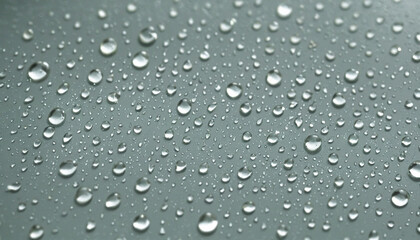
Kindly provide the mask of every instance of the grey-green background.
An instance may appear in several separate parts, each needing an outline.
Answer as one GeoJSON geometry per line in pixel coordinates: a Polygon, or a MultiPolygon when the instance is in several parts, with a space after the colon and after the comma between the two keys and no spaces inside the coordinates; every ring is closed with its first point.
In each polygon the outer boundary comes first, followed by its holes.
{"type": "Polygon", "coordinates": [[[412,62],[412,56],[420,47],[414,37],[419,31],[419,1],[409,0],[393,1],[389,0],[373,1],[370,7],[365,6],[370,1],[352,1],[349,10],[340,9],[341,1],[242,1],[243,7],[235,8],[233,1],[131,1],[138,7],[135,13],[127,13],[127,1],[76,0],[72,1],[21,1],[1,0],[0,15],[0,70],[5,76],[0,79],[0,187],[0,239],[27,239],[31,227],[36,224],[43,226],[45,239],[276,239],[276,230],[281,223],[289,228],[287,239],[367,239],[370,232],[376,229],[381,239],[419,239],[419,184],[408,177],[407,170],[410,163],[419,159],[419,101],[413,98],[414,90],[420,87],[418,73],[420,65],[412,62]],[[48,140],[42,136],[49,112],[57,106],[66,111],[66,122],[56,129],[54,137],[48,140]],[[27,75],[28,67],[35,61],[47,61],[50,66],[50,75],[41,83],[29,82],[27,75]],[[219,224],[217,230],[210,236],[201,235],[197,229],[198,218],[206,211],[216,214],[219,224]],[[164,30],[158,30],[158,40],[147,48],[138,43],[138,34],[142,28],[164,26],[164,30]],[[315,155],[308,155],[303,148],[303,141],[311,133],[322,137],[322,151],[315,155]],[[86,206],[80,207],[73,201],[78,186],[93,188],[93,200],[86,206]],[[402,188],[410,193],[409,205],[400,209],[393,207],[390,198],[393,191],[402,188]],[[57,175],[60,162],[70,159],[78,161],[77,174],[65,179],[57,175]],[[99,51],[100,42],[110,36],[118,42],[118,51],[112,57],[103,57],[99,51]],[[140,51],[147,51],[150,57],[149,66],[143,70],[135,70],[131,63],[132,55],[140,51]],[[280,88],[270,88],[265,81],[266,72],[274,68],[280,70],[283,79],[280,88]],[[152,222],[145,233],[134,232],[132,225],[134,217],[145,213],[152,222]],[[122,203],[115,211],[104,208],[105,198],[113,192],[121,193],[122,203]],[[145,195],[134,192],[135,180],[144,176],[152,181],[151,189],[145,195]],[[243,88],[242,96],[234,101],[226,96],[226,85],[237,81],[243,88]],[[177,102],[184,97],[193,101],[192,110],[186,117],[179,116],[176,110],[177,102]],[[285,2],[294,8],[292,15],[284,21],[277,16],[276,9],[280,2],[285,2]],[[87,74],[96,67],[102,71],[104,78],[98,86],[88,85],[87,74]],[[342,92],[347,101],[345,108],[335,109],[331,104],[332,94],[342,92]],[[344,82],[343,75],[351,67],[361,72],[355,85],[344,82]],[[237,178],[237,171],[246,164],[254,170],[250,179],[242,181],[237,178]],[[113,176],[112,165],[122,160],[128,168],[123,176],[113,176]],[[226,34],[219,32],[220,22],[236,18],[232,31],[226,34]],[[254,201],[257,209],[252,215],[245,215],[240,208],[245,201],[254,201]],[[122,91],[118,104],[110,105],[105,98],[113,91],[122,91]],[[252,103],[252,113],[246,117],[239,114],[239,106],[245,102],[252,103]],[[272,108],[279,104],[286,106],[286,112],[279,118],[273,117],[272,108]],[[278,130],[279,142],[272,146],[267,144],[267,135],[278,130]],[[332,151],[340,156],[338,165],[328,165],[327,157],[332,151]],[[175,162],[184,160],[188,166],[184,173],[175,173],[175,162]],[[6,192],[7,185],[20,181],[22,187],[17,193],[6,192]],[[55,92],[64,81],[70,84],[70,90],[63,96],[55,92]],[[351,133],[359,135],[359,143],[352,148],[346,140],[351,133]],[[31,41],[22,41],[22,32],[33,28],[34,36],[31,41]],[[197,170],[203,161],[209,164],[209,173],[201,176],[197,170]],[[172,97],[165,95],[168,84],[175,84],[178,92],[172,97]],[[286,158],[294,158],[293,170],[287,171],[282,166],[286,158]],[[344,188],[334,188],[334,180],[338,175],[344,179],[344,188]],[[349,221],[347,215],[355,207],[359,213],[357,220],[349,221]],[[199,55],[207,47],[211,56],[208,61],[201,61],[199,55]],[[88,220],[96,221],[96,229],[90,233],[85,230],[88,220]],[[164,131],[172,128],[176,135],[169,141],[164,139],[164,131]],[[411,147],[403,147],[400,140],[407,135],[412,139],[411,147]],[[336,208],[328,209],[327,202],[333,196],[339,201],[336,208]],[[390,48],[396,44],[402,50],[396,57],[389,54],[390,48]],[[314,208],[311,214],[304,214],[303,207],[309,200],[314,208]],[[188,73],[181,68],[186,60],[190,60],[194,67],[188,73]],[[245,131],[252,132],[252,140],[246,144],[241,138],[245,131]],[[403,23],[403,31],[397,34],[392,31],[394,23],[403,23]],[[279,30],[273,33],[267,29],[273,21],[279,22],[279,30]],[[358,131],[352,126],[357,119],[364,121],[364,128],[358,131]],[[337,56],[331,63],[324,59],[329,49],[337,56]],[[301,74],[306,78],[305,84],[297,86],[294,79],[301,74]],[[71,142],[63,146],[62,139],[67,132],[73,135],[71,142]],[[84,88],[90,91],[90,97],[85,101],[79,97],[84,88]],[[309,101],[303,101],[301,96],[308,89],[313,95],[309,101]],[[101,123],[106,120],[112,124],[108,131],[101,131],[101,123]],[[275,50],[274,55],[265,54],[265,47],[271,43],[275,50]],[[293,36],[300,36],[301,42],[294,46],[289,40],[293,36]],[[81,114],[72,114],[74,104],[81,104],[81,114]],[[339,116],[347,121],[342,128],[335,126],[339,116]],[[210,113],[206,107],[213,102],[217,102],[217,109],[210,113]],[[118,153],[117,148],[123,142],[127,147],[126,153],[118,153]],[[105,19],[98,19],[99,8],[108,12],[105,19]],[[142,134],[136,135],[132,130],[135,125],[142,126],[142,134]],[[290,210],[282,209],[285,199],[293,203],[290,210]],[[222,183],[221,179],[226,173],[231,175],[230,183],[222,183]],[[193,125],[197,117],[204,119],[201,128],[193,125]],[[65,65],[71,59],[77,64],[70,71],[65,65]],[[292,183],[287,181],[289,174],[297,174],[297,180],[292,183]],[[97,147],[92,144],[93,137],[99,137],[102,141],[97,147]],[[26,211],[18,212],[18,203],[26,203],[26,211]],[[181,207],[185,212],[182,217],[176,217],[175,211],[181,207]],[[33,159],[41,155],[43,163],[35,166],[33,159]],[[292,88],[297,94],[295,99],[286,98],[292,88]],[[325,4],[322,12],[314,9],[318,2],[325,4]],[[208,194],[215,198],[211,204],[204,202],[208,194]],[[23,104],[28,95],[35,98],[30,104],[23,104]],[[326,221],[330,223],[330,231],[321,230],[326,221]],[[404,106],[407,100],[415,104],[410,110],[404,106]],[[304,122],[299,128],[294,124],[296,117],[304,122]],[[368,70],[376,72],[373,78],[365,77],[368,70]],[[367,144],[373,150],[368,154],[362,153],[367,144]],[[313,219],[316,228],[310,230],[307,225],[313,219]],[[375,33],[372,40],[365,37],[368,31],[375,33]],[[357,25],[357,32],[349,32],[350,25],[357,25]],[[316,106],[316,113],[309,113],[308,106],[316,106]],[[326,126],[330,129],[324,136],[319,132],[326,126]],[[184,136],[192,139],[190,144],[182,143],[184,136]],[[184,40],[178,36],[183,30],[188,34],[184,40]],[[299,105],[293,109],[288,108],[293,100],[299,105]],[[134,110],[139,102],[143,108],[139,113],[134,110]],[[262,24],[259,30],[252,29],[255,23],[262,24]],[[33,148],[36,141],[42,141],[41,147],[33,148]],[[342,19],[343,25],[333,24],[338,18],[342,19]],[[98,168],[91,168],[94,161],[100,162],[98,168]],[[187,203],[187,196],[193,196],[194,202],[187,203]],[[140,83],[144,85],[143,92],[136,89],[140,83]],[[403,152],[405,156],[401,162],[397,159],[403,152]],[[396,225],[392,228],[387,226],[390,220],[396,225]],[[311,187],[310,193],[303,192],[305,187],[311,187]],[[162,151],[168,151],[168,157],[161,156],[162,151]],[[384,17],[384,23],[378,24],[379,17],[384,17]],[[177,11],[176,17],[169,17],[171,12],[177,11]],[[378,217],[377,210],[382,208],[383,214],[378,217]],[[320,76],[315,75],[316,70],[323,70],[320,76]],[[377,95],[376,99],[369,98],[373,92],[377,95]],[[89,132],[84,126],[92,124],[89,132]],[[158,234],[163,226],[165,234],[158,234]],[[105,80],[112,75],[113,82],[105,80]]]}

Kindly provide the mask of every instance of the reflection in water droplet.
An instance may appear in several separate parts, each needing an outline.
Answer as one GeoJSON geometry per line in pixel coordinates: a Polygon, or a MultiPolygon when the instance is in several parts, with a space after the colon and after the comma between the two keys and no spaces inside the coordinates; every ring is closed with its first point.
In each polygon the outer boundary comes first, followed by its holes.
{"type": "Polygon", "coordinates": [[[93,196],[92,191],[90,188],[84,187],[80,187],[77,191],[75,197],[75,201],[78,205],[82,206],[86,205],[92,200],[93,196]]]}
{"type": "Polygon", "coordinates": [[[360,72],[354,69],[349,69],[345,74],[344,79],[345,77],[345,80],[349,83],[355,83],[358,79],[359,73],[360,72]]]}
{"type": "Polygon", "coordinates": [[[50,70],[49,66],[50,65],[46,62],[39,61],[34,63],[29,67],[28,74],[29,78],[34,82],[38,82],[42,81],[47,78],[48,75],[50,70]]]}
{"type": "Polygon", "coordinates": [[[184,98],[179,101],[177,107],[177,111],[181,116],[185,116],[190,112],[192,108],[191,103],[188,99],[184,98]]]}
{"type": "Polygon", "coordinates": [[[132,58],[132,63],[135,68],[139,69],[143,69],[148,66],[149,61],[149,57],[147,53],[148,52],[142,51],[134,55],[133,60],[132,58]]]}
{"type": "Polygon", "coordinates": [[[242,86],[238,83],[234,82],[229,84],[228,85],[226,89],[226,93],[229,98],[234,99],[238,99],[242,94],[242,86]]]}
{"type": "Polygon", "coordinates": [[[252,174],[252,169],[251,169],[247,166],[243,166],[245,167],[240,168],[238,172],[238,178],[241,180],[247,180],[252,174]]]}
{"type": "Polygon", "coordinates": [[[255,203],[252,201],[249,201],[245,202],[242,206],[242,211],[246,214],[252,214],[256,209],[255,203]]]}
{"type": "Polygon", "coordinates": [[[413,180],[420,181],[420,161],[415,161],[409,165],[408,172],[409,175],[413,180]]]}
{"type": "Polygon", "coordinates": [[[336,108],[341,108],[345,106],[346,102],[346,100],[341,93],[336,93],[333,95],[332,102],[333,106],[336,108]]]}
{"type": "Polygon", "coordinates": [[[112,38],[105,38],[100,45],[100,51],[102,55],[107,56],[113,55],[117,50],[117,42],[112,38]]]}
{"type": "Polygon", "coordinates": [[[88,78],[88,82],[93,85],[95,85],[99,84],[102,80],[103,76],[102,77],[102,72],[98,69],[94,69],[89,73],[88,78]]]}
{"type": "Polygon", "coordinates": [[[148,27],[141,30],[141,31],[139,35],[139,41],[142,45],[147,46],[151,45],[157,40],[158,36],[156,31],[154,27],[148,27]]]}
{"type": "Polygon", "coordinates": [[[42,226],[38,225],[33,225],[30,230],[29,234],[29,238],[32,240],[37,240],[42,238],[44,234],[44,230],[42,226]]]}
{"type": "Polygon", "coordinates": [[[317,135],[310,135],[305,139],[304,144],[304,149],[310,154],[314,154],[318,153],[321,149],[322,142],[320,137],[317,135]]]}
{"type": "Polygon", "coordinates": [[[284,19],[289,18],[293,11],[292,7],[283,3],[282,3],[278,5],[277,10],[277,14],[279,18],[284,19]]]}
{"type": "Polygon", "coordinates": [[[216,217],[216,216],[209,212],[206,212],[199,218],[198,225],[199,232],[203,234],[209,234],[213,233],[216,229],[218,225],[218,221],[216,217]]]}
{"type": "Polygon", "coordinates": [[[138,179],[135,186],[135,190],[139,193],[143,193],[147,192],[150,188],[151,184],[149,180],[145,177],[142,177],[138,179]]]}
{"type": "Polygon", "coordinates": [[[111,193],[107,198],[105,203],[105,207],[108,209],[114,209],[118,208],[121,202],[121,197],[119,193],[111,193]]]}
{"type": "Polygon", "coordinates": [[[288,231],[289,231],[287,226],[283,224],[281,225],[277,228],[276,234],[277,232],[277,237],[280,239],[285,239],[287,237],[288,233],[288,231]]]}
{"type": "Polygon", "coordinates": [[[23,40],[28,41],[32,40],[34,35],[34,33],[32,29],[27,29],[27,30],[23,32],[22,36],[23,40]]]}
{"type": "Polygon", "coordinates": [[[266,77],[266,83],[272,87],[276,87],[280,86],[282,79],[281,73],[278,70],[274,69],[269,71],[266,77]]]}
{"type": "Polygon", "coordinates": [[[402,189],[400,189],[393,192],[391,197],[391,201],[394,206],[400,208],[404,207],[408,204],[409,198],[409,194],[406,190],[402,189]]]}
{"type": "Polygon", "coordinates": [[[136,216],[133,222],[133,228],[137,231],[142,232],[146,231],[149,227],[150,225],[150,221],[147,217],[147,216],[143,214],[139,214],[141,215],[136,216]]]}
{"type": "Polygon", "coordinates": [[[59,172],[60,176],[65,177],[65,178],[70,177],[76,172],[77,168],[77,162],[72,160],[67,160],[62,162],[59,167],[59,172]]]}
{"type": "Polygon", "coordinates": [[[66,116],[64,110],[60,108],[55,108],[49,113],[48,118],[48,123],[52,125],[53,126],[59,126],[63,124],[65,120],[66,116]]]}

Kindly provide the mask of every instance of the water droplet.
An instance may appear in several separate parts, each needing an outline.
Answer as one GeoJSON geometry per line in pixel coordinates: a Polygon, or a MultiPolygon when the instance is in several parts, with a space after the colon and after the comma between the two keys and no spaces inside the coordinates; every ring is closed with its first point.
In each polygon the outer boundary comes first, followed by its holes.
{"type": "Polygon", "coordinates": [[[269,71],[266,77],[266,83],[272,87],[276,87],[280,86],[282,79],[281,73],[278,70],[274,69],[269,71]]]}
{"type": "Polygon", "coordinates": [[[354,83],[358,80],[359,72],[358,70],[353,69],[349,69],[345,74],[344,79],[345,77],[345,80],[349,83],[354,83]]]}
{"type": "Polygon", "coordinates": [[[251,177],[252,173],[252,169],[251,169],[247,166],[243,166],[245,167],[240,168],[238,172],[238,178],[241,180],[246,180],[251,177]]]}
{"type": "Polygon", "coordinates": [[[346,100],[341,93],[336,93],[333,95],[332,102],[333,106],[337,108],[341,108],[345,106],[346,102],[346,100]]]}
{"type": "Polygon", "coordinates": [[[151,45],[157,40],[158,36],[156,31],[155,28],[150,26],[150,27],[145,28],[142,30],[141,31],[139,35],[139,41],[142,45],[147,46],[151,45]]]}
{"type": "Polygon", "coordinates": [[[52,125],[53,126],[59,126],[63,124],[65,120],[66,116],[64,110],[60,108],[55,108],[49,113],[48,118],[48,123],[52,125]]]}
{"type": "Polygon", "coordinates": [[[125,173],[126,169],[126,166],[124,162],[120,161],[118,162],[117,162],[114,166],[112,170],[113,174],[117,176],[121,176],[125,173]]]}
{"type": "Polygon", "coordinates": [[[132,63],[135,68],[139,69],[143,69],[148,66],[149,61],[149,57],[147,53],[148,52],[142,51],[134,55],[133,60],[132,58],[132,63]]]}
{"type": "Polygon", "coordinates": [[[181,116],[185,116],[188,115],[192,108],[191,102],[188,99],[184,98],[179,101],[177,105],[177,111],[181,116]]]}
{"type": "Polygon", "coordinates": [[[206,212],[199,218],[198,225],[199,232],[203,234],[209,234],[213,233],[216,229],[218,225],[218,221],[216,217],[216,216],[209,212],[206,212]]]}
{"type": "Polygon", "coordinates": [[[335,153],[331,153],[328,157],[328,162],[332,165],[334,165],[338,163],[339,158],[337,154],[335,153]]]}
{"type": "Polygon", "coordinates": [[[22,36],[23,40],[28,41],[32,40],[34,35],[34,33],[32,29],[27,29],[27,30],[23,32],[22,36]]]}
{"type": "Polygon", "coordinates": [[[118,208],[121,202],[121,197],[119,193],[111,193],[107,198],[105,203],[105,207],[108,209],[114,209],[118,208]]]}
{"type": "Polygon", "coordinates": [[[285,239],[287,237],[289,229],[288,228],[286,225],[283,224],[281,225],[277,228],[276,234],[277,232],[277,237],[280,239],[285,239]]]}
{"type": "Polygon", "coordinates": [[[145,193],[150,189],[151,185],[150,181],[146,177],[142,177],[138,179],[135,186],[135,190],[139,193],[145,193]]]}
{"type": "Polygon", "coordinates": [[[420,181],[420,161],[417,161],[413,162],[409,165],[408,172],[409,175],[413,180],[420,181]]]}
{"type": "Polygon", "coordinates": [[[34,63],[29,67],[28,74],[29,78],[33,81],[36,82],[38,82],[42,81],[47,78],[50,70],[49,65],[47,62],[39,61],[34,63]]]}
{"type": "Polygon", "coordinates": [[[395,207],[400,208],[404,207],[408,204],[409,198],[409,194],[406,190],[400,189],[398,190],[397,190],[392,193],[391,200],[392,203],[395,207]]]}
{"type": "Polygon", "coordinates": [[[287,19],[291,15],[293,11],[292,7],[283,3],[282,3],[278,5],[277,10],[277,14],[279,18],[283,19],[287,19]]]}
{"type": "Polygon", "coordinates": [[[44,234],[44,230],[42,226],[38,225],[33,225],[30,230],[29,233],[29,238],[32,240],[37,240],[42,238],[44,234]]]}
{"type": "Polygon", "coordinates": [[[255,203],[252,201],[249,201],[245,202],[242,206],[242,211],[246,214],[252,214],[256,209],[255,203]]]}
{"type": "Polygon", "coordinates": [[[413,55],[412,58],[413,62],[417,63],[420,62],[420,51],[416,51],[413,55]]]}
{"type": "Polygon", "coordinates": [[[139,214],[141,215],[136,216],[133,222],[133,228],[137,231],[142,232],[146,231],[149,227],[150,225],[150,221],[147,217],[147,216],[143,214],[139,214]]]}
{"type": "Polygon", "coordinates": [[[227,96],[232,99],[239,99],[242,94],[242,86],[238,83],[235,82],[231,83],[227,86],[226,91],[227,96]]]}
{"type": "Polygon", "coordinates": [[[117,42],[112,38],[105,38],[100,45],[100,51],[102,55],[107,56],[113,55],[117,50],[117,42]]]}
{"type": "Polygon", "coordinates": [[[305,139],[304,143],[304,147],[306,151],[310,154],[314,154],[318,153],[321,149],[322,142],[320,137],[317,135],[310,135],[305,139]]]}
{"type": "Polygon", "coordinates": [[[83,206],[87,205],[92,199],[93,197],[92,191],[90,188],[84,187],[80,187],[77,191],[75,197],[75,201],[78,205],[83,206]]]}
{"type": "Polygon", "coordinates": [[[76,172],[77,168],[77,162],[72,160],[67,160],[62,162],[59,167],[59,172],[60,176],[67,178],[70,177],[76,172]]]}

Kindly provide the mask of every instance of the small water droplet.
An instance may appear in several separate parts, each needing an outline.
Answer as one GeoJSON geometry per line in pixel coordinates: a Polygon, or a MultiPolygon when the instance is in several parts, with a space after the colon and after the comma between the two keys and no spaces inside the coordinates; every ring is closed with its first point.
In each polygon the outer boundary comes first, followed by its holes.
{"type": "Polygon", "coordinates": [[[59,167],[59,172],[60,176],[67,178],[70,177],[76,172],[77,168],[77,162],[72,160],[66,160],[61,163],[59,167]]]}
{"type": "Polygon", "coordinates": [[[276,87],[280,86],[282,80],[282,76],[280,72],[278,70],[274,69],[269,71],[266,77],[266,83],[272,87],[276,87]]]}
{"type": "Polygon", "coordinates": [[[142,232],[146,231],[149,227],[150,225],[150,221],[147,217],[147,216],[143,214],[139,214],[141,215],[136,216],[133,222],[133,228],[137,231],[142,232]]]}
{"type": "Polygon", "coordinates": [[[75,197],[75,201],[78,205],[82,206],[86,205],[92,200],[93,196],[92,191],[90,188],[84,187],[80,187],[77,191],[75,197]]]}
{"type": "Polygon", "coordinates": [[[229,84],[228,85],[226,89],[226,93],[229,98],[234,99],[239,99],[242,94],[242,86],[238,83],[234,82],[229,84]]]}

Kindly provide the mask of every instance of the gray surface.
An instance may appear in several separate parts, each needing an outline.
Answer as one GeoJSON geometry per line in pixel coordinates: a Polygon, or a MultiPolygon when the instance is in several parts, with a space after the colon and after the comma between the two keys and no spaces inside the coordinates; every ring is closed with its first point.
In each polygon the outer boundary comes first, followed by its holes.
{"type": "Polygon", "coordinates": [[[2,193],[0,197],[0,239],[27,239],[31,227],[37,223],[45,229],[43,239],[225,239],[275,239],[278,226],[284,223],[289,229],[287,239],[367,239],[370,232],[375,229],[382,239],[418,239],[420,185],[406,176],[409,163],[419,159],[419,100],[414,99],[413,93],[420,85],[418,74],[419,65],[412,61],[412,54],[420,48],[414,39],[418,30],[420,2],[414,0],[390,1],[374,1],[370,8],[363,7],[363,1],[353,1],[349,10],[341,10],[339,1],[324,1],[324,11],[315,11],[315,1],[287,1],[293,8],[292,16],[284,21],[276,16],[277,1],[262,1],[261,5],[246,0],[242,8],[235,8],[231,1],[133,1],[137,6],[136,13],[128,13],[126,1],[2,1],[0,11],[0,72],[7,74],[0,82],[0,172],[2,193]],[[66,122],[57,128],[53,139],[44,139],[42,133],[47,124],[48,113],[55,107],[62,107],[66,113],[66,122]],[[35,61],[47,61],[51,69],[47,79],[39,83],[29,82],[27,75],[28,67],[35,61]],[[216,215],[219,222],[217,230],[210,236],[201,235],[197,229],[198,218],[207,210],[216,215]],[[138,36],[141,28],[164,25],[165,31],[158,31],[158,40],[150,47],[139,45],[138,36]],[[318,154],[308,155],[303,148],[304,138],[315,133],[322,137],[322,149],[318,154]],[[76,185],[93,188],[93,200],[84,208],[75,204],[76,185]],[[393,191],[402,188],[410,193],[409,205],[399,209],[392,206],[390,199],[393,191]],[[77,174],[65,179],[58,175],[59,163],[69,159],[78,161],[77,174]],[[150,55],[149,66],[143,70],[133,69],[130,56],[143,49],[150,55]],[[109,36],[119,43],[115,56],[103,57],[99,52],[99,44],[109,36]],[[132,225],[135,216],[145,213],[152,222],[145,233],[134,232],[132,225]],[[281,87],[271,88],[265,81],[266,72],[276,67],[283,75],[281,87]],[[232,82],[240,82],[244,92],[238,100],[232,100],[225,95],[226,86],[232,82]],[[183,117],[177,115],[176,103],[183,98],[194,99],[192,112],[183,117]],[[151,189],[145,195],[134,192],[135,181],[144,175],[152,181],[151,189]],[[121,194],[122,202],[116,210],[108,210],[103,206],[107,196],[115,191],[121,194]],[[97,86],[88,85],[87,75],[94,68],[101,69],[105,79],[97,86]],[[360,71],[359,80],[354,84],[345,83],[342,76],[351,67],[360,71]],[[335,92],[342,92],[347,101],[345,108],[337,109],[330,104],[335,92]],[[230,33],[222,34],[218,26],[224,19],[236,18],[236,23],[230,33]],[[251,179],[240,181],[237,176],[238,169],[246,165],[253,168],[251,179]],[[120,160],[125,162],[127,170],[123,176],[113,176],[111,167],[120,160]],[[257,209],[252,215],[245,215],[240,208],[245,201],[254,201],[257,209]],[[252,113],[246,117],[239,114],[239,106],[245,102],[252,102],[252,113]],[[113,91],[122,91],[118,104],[110,105],[105,98],[113,91]],[[287,111],[279,118],[272,116],[272,108],[283,103],[287,111]],[[182,160],[188,164],[185,172],[175,174],[175,162],[182,160]],[[267,135],[279,131],[279,142],[274,145],[267,144],[267,135]],[[55,92],[64,81],[70,84],[69,92],[60,96],[55,92]],[[23,186],[17,193],[6,192],[7,186],[17,181],[23,186]],[[30,27],[34,32],[33,40],[26,42],[22,40],[22,33],[30,27]],[[207,43],[211,57],[205,63],[198,58],[207,43]],[[327,157],[333,151],[341,157],[337,165],[328,164],[327,157]],[[356,132],[360,142],[352,148],[347,141],[348,135],[356,132]],[[295,162],[293,169],[287,171],[282,167],[284,160],[292,157],[295,162]],[[173,82],[177,87],[176,96],[166,96],[166,87],[173,82]],[[209,164],[209,173],[201,176],[197,170],[203,161],[209,164]],[[397,35],[390,28],[397,22],[405,23],[403,31],[397,35]],[[268,39],[276,47],[273,56],[264,52],[268,39]],[[171,127],[176,135],[172,140],[164,140],[164,132],[171,127]],[[349,222],[348,213],[355,207],[359,213],[357,220],[349,222]],[[344,188],[334,188],[334,180],[338,175],[344,179],[344,188]],[[268,25],[276,20],[281,28],[276,32],[268,32],[268,25]],[[333,195],[338,201],[337,208],[329,209],[326,204],[333,195]],[[396,56],[390,56],[389,49],[396,44],[403,50],[396,56]],[[96,221],[96,229],[90,233],[85,230],[88,220],[96,221]],[[309,200],[314,208],[312,214],[304,214],[303,207],[309,200]],[[252,132],[252,140],[245,144],[241,138],[244,131],[252,132]],[[314,93],[310,101],[303,101],[301,95],[307,89],[314,93]],[[336,59],[330,63],[324,59],[328,50],[335,52],[336,59]],[[408,135],[412,140],[411,147],[403,147],[400,140],[408,135]],[[192,71],[186,72],[181,67],[187,59],[193,63],[192,71]],[[300,73],[307,81],[301,87],[293,81],[300,73]],[[62,145],[64,133],[72,133],[73,138],[69,144],[62,145]],[[294,34],[303,38],[298,45],[292,45],[289,40],[294,34]],[[364,122],[363,130],[357,130],[352,126],[358,118],[364,122]],[[105,119],[111,123],[109,131],[102,131],[100,126],[105,119]],[[81,100],[80,95],[85,87],[91,94],[87,100],[81,100]],[[72,114],[74,104],[83,106],[80,115],[72,114]],[[107,18],[99,20],[97,12],[101,8],[107,12],[107,18]],[[213,102],[217,102],[217,109],[209,114],[206,107],[213,102]],[[335,125],[339,116],[346,120],[345,126],[340,128],[335,125]],[[119,143],[127,144],[126,153],[117,153],[119,143]],[[194,127],[196,117],[203,117],[203,127],[194,127]],[[294,184],[286,181],[290,173],[298,174],[294,184]],[[287,99],[287,94],[293,88],[297,94],[294,100],[287,99]],[[35,156],[42,156],[44,162],[38,166],[33,163],[35,156]],[[70,70],[65,67],[68,60],[75,60],[76,66],[70,70]],[[132,132],[134,125],[142,126],[142,133],[137,135],[132,132]],[[222,183],[221,178],[227,172],[231,177],[230,183],[222,183]],[[284,200],[292,201],[291,210],[283,210],[284,200]],[[178,35],[185,28],[189,37],[181,41],[178,35]],[[372,30],[376,36],[369,41],[365,36],[368,30],[372,30]],[[26,211],[17,212],[18,203],[27,204],[26,211]],[[215,198],[211,205],[204,202],[209,193],[215,198]],[[370,68],[376,72],[374,78],[367,78],[366,73],[370,68]],[[172,7],[179,13],[174,19],[168,15],[172,7]],[[186,210],[182,217],[176,217],[175,212],[179,208],[186,210]],[[403,106],[408,99],[415,105],[410,110],[403,106]],[[331,230],[322,231],[324,222],[330,221],[331,230]],[[300,117],[304,122],[299,129],[293,122],[300,117]],[[368,154],[362,153],[365,145],[371,145],[372,151],[368,154]],[[34,102],[24,105],[24,98],[34,96],[34,102]],[[258,21],[263,25],[257,32],[251,28],[258,21]],[[334,20],[339,17],[345,22],[340,26],[334,25],[334,20]],[[347,31],[353,23],[359,29],[354,33],[347,31]],[[97,147],[92,144],[94,136],[102,141],[97,147]],[[162,64],[167,68],[158,75],[157,67],[162,64]],[[329,129],[327,136],[319,133],[326,125],[329,129]],[[139,113],[134,110],[138,102],[144,107],[139,113]],[[308,108],[313,103],[316,107],[315,113],[309,113],[308,108]],[[313,219],[316,228],[310,230],[307,225],[313,219]],[[185,136],[192,140],[188,145],[181,142],[185,136]],[[137,91],[138,83],[144,83],[144,91],[137,91]],[[288,108],[292,101],[299,103],[295,109],[288,108]],[[384,17],[384,23],[376,24],[377,17],[384,17]],[[404,152],[406,158],[400,162],[397,157],[404,152]],[[152,95],[153,89],[161,89],[161,94],[152,95]],[[93,126],[89,132],[84,128],[88,122],[93,126]],[[170,153],[166,158],[160,155],[165,149],[170,153]],[[99,161],[99,168],[92,168],[93,161],[99,161]],[[377,99],[368,99],[371,93],[377,93],[377,99]],[[32,147],[38,140],[43,144],[38,148],[32,147]],[[81,22],[81,29],[73,28],[76,22],[81,22]],[[273,160],[279,162],[277,167],[269,166],[273,160]],[[322,75],[316,76],[315,69],[322,69],[322,75]],[[195,197],[192,203],[187,202],[188,195],[195,197]],[[374,212],[378,209],[384,210],[380,217],[374,212]],[[387,227],[389,220],[395,223],[394,228],[387,227]],[[303,24],[297,24],[297,18],[304,18],[303,24]],[[241,51],[237,49],[238,43],[246,47],[241,51]],[[148,166],[154,166],[154,172],[148,173],[148,166]],[[304,193],[304,187],[311,187],[310,193],[304,193]],[[366,57],[366,51],[372,51],[372,57],[366,57]],[[112,73],[113,82],[105,81],[112,73]],[[349,48],[351,42],[357,43],[357,47],[349,48]],[[381,111],[385,112],[382,118],[376,114],[381,111]],[[308,48],[312,41],[317,47],[308,48]],[[158,233],[163,226],[165,235],[158,233]],[[382,200],[374,200],[380,193],[382,200]],[[318,84],[322,91],[314,90],[318,84]],[[72,17],[65,21],[67,13],[72,17]],[[360,118],[354,115],[359,110],[360,118]]]}

